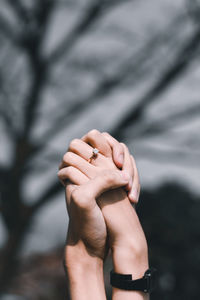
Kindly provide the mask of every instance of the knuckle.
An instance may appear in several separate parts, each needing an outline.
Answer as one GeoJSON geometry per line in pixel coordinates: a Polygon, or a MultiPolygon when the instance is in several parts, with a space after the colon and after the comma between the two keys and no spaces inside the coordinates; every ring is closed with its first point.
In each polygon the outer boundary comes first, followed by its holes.
{"type": "Polygon", "coordinates": [[[113,176],[109,175],[108,175],[106,179],[107,183],[107,184],[112,185],[114,182],[115,181],[113,176]]]}
{"type": "Polygon", "coordinates": [[[69,163],[73,158],[73,153],[71,152],[66,152],[63,157],[63,161],[66,163],[69,163]]]}
{"type": "Polygon", "coordinates": [[[116,174],[115,174],[109,170],[110,171],[106,170],[105,170],[102,175],[103,175],[104,178],[107,183],[107,184],[111,185],[115,182],[116,176],[116,174]]]}
{"type": "Polygon", "coordinates": [[[70,142],[69,146],[69,149],[75,149],[79,143],[79,139],[74,139],[70,142]]]}
{"type": "Polygon", "coordinates": [[[78,204],[80,200],[80,193],[78,189],[74,189],[71,194],[71,197],[75,204],[78,204]]]}
{"type": "Polygon", "coordinates": [[[122,146],[123,150],[124,151],[129,152],[128,147],[126,146],[127,145],[121,142],[120,145],[122,146]]]}
{"type": "Polygon", "coordinates": [[[90,198],[90,193],[87,191],[82,191],[82,189],[80,188],[78,188],[74,190],[73,191],[71,195],[71,198],[75,205],[81,209],[87,209],[89,204],[90,198]]]}
{"type": "Polygon", "coordinates": [[[126,145],[124,143],[120,142],[120,145],[124,148],[126,148],[126,145]]]}
{"type": "Polygon", "coordinates": [[[104,136],[109,137],[109,134],[106,132],[102,132],[102,136],[103,134],[104,136]]]}
{"type": "Polygon", "coordinates": [[[93,130],[89,131],[88,136],[92,137],[96,137],[99,133],[100,132],[96,129],[91,129],[93,130]]]}
{"type": "Polygon", "coordinates": [[[74,170],[75,169],[71,166],[70,166],[66,168],[65,172],[66,176],[69,176],[73,174],[74,170]]]}

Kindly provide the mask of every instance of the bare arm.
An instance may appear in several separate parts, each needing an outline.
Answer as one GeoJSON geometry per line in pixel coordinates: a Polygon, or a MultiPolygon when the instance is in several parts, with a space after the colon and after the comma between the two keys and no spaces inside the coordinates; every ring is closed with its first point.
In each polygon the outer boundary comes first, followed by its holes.
{"type": "Polygon", "coordinates": [[[101,211],[95,200],[104,192],[113,188],[118,188],[127,184],[129,178],[126,173],[118,170],[104,171],[98,174],[95,178],[88,181],[81,172],[73,167],[69,167],[67,175],[71,183],[66,184],[66,198],[69,217],[69,226],[66,245],[65,248],[65,264],[68,277],[70,294],[72,300],[94,300],[92,299],[102,300],[106,299],[103,275],[103,261],[106,255],[106,241],[107,235],[105,222],[101,211]]]}
{"type": "MultiPolygon", "coordinates": [[[[147,246],[145,240],[144,234],[140,224],[139,220],[135,211],[132,207],[129,210],[128,205],[131,203],[127,203],[127,212],[126,212],[134,222],[134,234],[127,235],[126,239],[122,245],[121,241],[119,246],[115,246],[112,252],[113,265],[115,273],[126,274],[132,274],[132,280],[142,278],[145,272],[148,268],[148,255],[147,246]]],[[[112,299],[115,300],[149,300],[149,295],[142,292],[134,291],[128,291],[116,288],[113,288],[112,299]]]]}
{"type": "MultiPolygon", "coordinates": [[[[124,163],[121,169],[129,169],[131,174],[126,185],[127,190],[134,191],[134,197],[129,191],[129,199],[126,193],[123,189],[113,189],[111,182],[108,180],[111,185],[109,191],[95,197],[95,201],[97,201],[105,221],[109,237],[110,248],[112,249],[113,264],[115,272],[125,274],[132,274],[134,279],[141,278],[148,267],[147,243],[142,229],[136,213],[129,200],[134,202],[138,201],[140,187],[139,184],[139,179],[136,166],[127,149],[124,145],[120,144],[120,150],[123,145],[124,159],[124,163]],[[131,179],[132,185],[129,184],[131,179]]],[[[83,141],[79,140],[74,140],[69,147],[70,155],[65,156],[60,168],[59,177],[63,183],[67,179],[77,185],[82,185],[86,182],[88,182],[103,171],[116,169],[112,159],[112,153],[109,146],[112,148],[116,145],[116,141],[108,135],[105,135],[107,139],[107,145],[97,131],[84,137],[83,141]],[[92,152],[92,147],[98,148],[101,152],[94,161],[94,165],[88,162],[92,152]],[[76,170],[77,174],[72,174],[76,170]]],[[[66,251],[66,257],[68,261],[67,267],[69,274],[71,294],[78,298],[71,299],[84,299],[86,294],[88,299],[92,298],[99,299],[105,299],[105,291],[103,287],[102,263],[97,262],[93,264],[94,260],[94,256],[88,258],[83,248],[79,250],[77,256],[71,255],[77,251],[66,251]],[[80,285],[78,278],[83,277],[83,268],[87,272],[90,284],[94,281],[92,288],[88,292],[88,282],[86,278],[83,279],[84,284],[80,285]]],[[[142,292],[130,291],[124,291],[113,287],[113,300],[127,300],[131,299],[138,300],[147,300],[148,296],[142,292]]],[[[67,250],[70,249],[67,245],[67,250]]]]}
{"type": "Polygon", "coordinates": [[[79,244],[75,246],[66,245],[65,250],[66,269],[68,278],[68,283],[71,300],[94,300],[92,299],[100,300],[104,300],[106,299],[104,283],[103,274],[103,260],[96,257],[89,256],[84,246],[80,241],[79,244]]]}

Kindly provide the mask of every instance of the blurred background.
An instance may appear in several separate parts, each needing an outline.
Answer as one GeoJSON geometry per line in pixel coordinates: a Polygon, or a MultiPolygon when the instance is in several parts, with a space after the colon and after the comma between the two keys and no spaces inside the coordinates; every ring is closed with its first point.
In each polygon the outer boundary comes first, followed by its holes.
{"type": "MultiPolygon", "coordinates": [[[[42,300],[69,299],[67,295],[66,280],[62,265],[63,250],[68,222],[65,206],[64,191],[57,178],[58,165],[72,138],[79,138],[88,131],[95,128],[101,131],[107,131],[127,144],[136,159],[140,173],[142,188],[140,202],[137,209],[149,243],[150,264],[159,270],[159,286],[156,292],[151,295],[153,300],[190,300],[199,298],[200,250],[200,151],[200,1],[196,0],[147,0],[0,0],[0,176],[1,180],[0,207],[0,300],[42,300]]],[[[110,258],[105,267],[105,274],[108,297],[110,299],[111,291],[108,280],[108,272],[111,267],[110,258]]]]}

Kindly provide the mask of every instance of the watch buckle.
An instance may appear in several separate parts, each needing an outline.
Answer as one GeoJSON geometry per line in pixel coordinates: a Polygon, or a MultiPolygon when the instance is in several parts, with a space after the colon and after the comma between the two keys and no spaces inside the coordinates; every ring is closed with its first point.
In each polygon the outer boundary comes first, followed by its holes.
{"type": "Polygon", "coordinates": [[[155,288],[157,284],[156,280],[156,276],[155,276],[157,272],[157,270],[152,268],[148,270],[147,270],[144,276],[144,277],[146,280],[146,288],[144,290],[145,293],[151,293],[155,288]]]}
{"type": "Polygon", "coordinates": [[[150,290],[151,292],[151,282],[150,277],[151,279],[151,274],[150,273],[146,273],[148,274],[144,274],[146,275],[144,276],[146,280],[146,288],[144,289],[144,293],[149,293],[150,290]]]}

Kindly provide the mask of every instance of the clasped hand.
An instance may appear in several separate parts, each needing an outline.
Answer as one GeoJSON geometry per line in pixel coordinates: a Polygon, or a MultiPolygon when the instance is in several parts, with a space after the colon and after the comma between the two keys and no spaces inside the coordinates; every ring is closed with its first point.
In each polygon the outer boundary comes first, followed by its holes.
{"type": "Polygon", "coordinates": [[[71,142],[68,151],[64,154],[63,159],[59,167],[58,177],[65,187],[66,195],[67,208],[69,216],[69,223],[65,255],[67,268],[71,267],[71,261],[78,259],[82,256],[84,261],[103,261],[107,255],[109,247],[112,251],[114,269],[119,272],[142,274],[148,266],[146,239],[134,208],[132,207],[131,203],[137,203],[139,196],[140,188],[139,177],[134,158],[130,154],[128,149],[125,144],[120,143],[107,133],[101,133],[96,130],[92,130],[80,139],[76,139],[71,142]],[[90,160],[93,148],[97,148],[99,151],[98,155],[90,160]],[[119,262],[124,258],[123,264],[119,262]]]}

